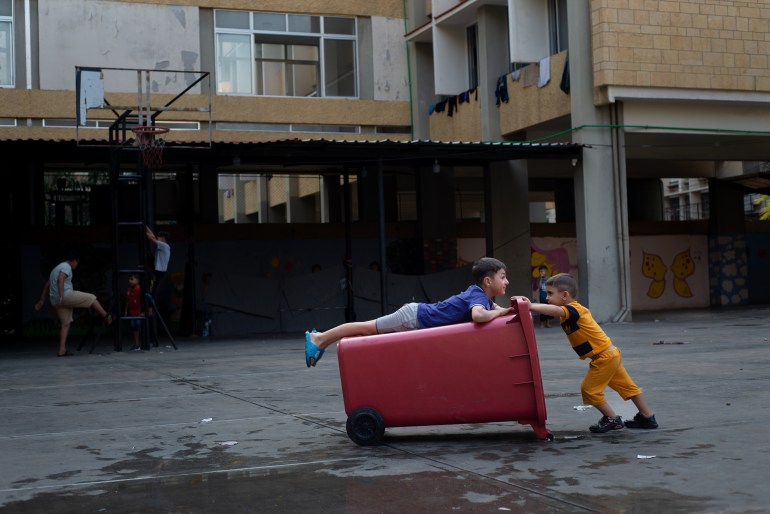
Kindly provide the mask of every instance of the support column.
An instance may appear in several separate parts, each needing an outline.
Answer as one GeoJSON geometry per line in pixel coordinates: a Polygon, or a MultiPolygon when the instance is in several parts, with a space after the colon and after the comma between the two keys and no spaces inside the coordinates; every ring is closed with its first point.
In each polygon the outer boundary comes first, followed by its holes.
{"type": "Polygon", "coordinates": [[[710,302],[711,306],[734,306],[749,303],[748,288],[749,279],[744,210],[744,192],[742,188],[716,179],[709,179],[710,205],[709,228],[709,258],[710,302]]]}
{"type": "Polygon", "coordinates": [[[569,36],[572,123],[574,127],[586,125],[605,125],[609,128],[586,128],[573,132],[573,142],[592,145],[583,150],[583,158],[575,164],[576,233],[577,237],[579,297],[582,304],[589,306],[597,322],[620,321],[631,307],[626,303],[629,293],[625,278],[628,274],[629,254],[622,255],[628,236],[625,208],[626,185],[623,175],[625,157],[617,138],[609,127],[612,121],[610,107],[594,106],[592,67],[577,64],[592,62],[590,4],[589,0],[573,0],[568,2],[569,36]]]}
{"type": "MultiPolygon", "coordinates": [[[[508,306],[511,295],[529,295],[531,287],[530,275],[531,247],[528,189],[528,168],[525,160],[492,163],[485,171],[487,187],[485,197],[492,204],[487,206],[485,223],[492,226],[487,231],[487,253],[505,263],[510,284],[505,298],[496,298],[496,304],[508,306]]],[[[509,69],[508,52],[506,44],[508,31],[506,7],[484,6],[478,10],[479,58],[479,87],[483,92],[481,110],[481,139],[488,141],[502,140],[499,110],[494,94],[497,78],[509,69]]]]}
{"type": "Polygon", "coordinates": [[[420,225],[423,265],[422,273],[432,273],[453,269],[457,263],[457,232],[455,196],[455,186],[454,167],[446,165],[439,165],[437,169],[429,168],[422,168],[418,174],[419,184],[418,188],[421,193],[418,199],[418,218],[420,225]]]}
{"type": "Polygon", "coordinates": [[[506,263],[509,285],[506,298],[496,298],[496,303],[508,307],[510,296],[515,295],[529,296],[531,292],[531,239],[529,217],[528,186],[528,173],[526,162],[521,160],[492,163],[489,168],[490,190],[491,208],[486,209],[492,216],[486,222],[492,224],[492,256],[506,263]]]}
{"type": "Polygon", "coordinates": [[[478,31],[479,87],[483,93],[480,95],[481,103],[481,139],[485,141],[498,141],[502,139],[500,128],[500,116],[494,93],[498,77],[509,69],[507,44],[501,43],[507,41],[508,26],[507,21],[507,7],[484,6],[478,9],[478,31]]]}

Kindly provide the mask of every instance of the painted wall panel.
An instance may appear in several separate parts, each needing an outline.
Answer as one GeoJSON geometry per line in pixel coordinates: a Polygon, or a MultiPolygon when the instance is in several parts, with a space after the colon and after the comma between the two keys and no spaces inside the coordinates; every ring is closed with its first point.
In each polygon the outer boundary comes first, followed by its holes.
{"type": "Polygon", "coordinates": [[[394,100],[407,101],[409,97],[406,72],[407,68],[406,59],[406,46],[403,39],[404,29],[404,24],[402,19],[374,17],[372,23],[374,74],[374,100],[394,100]]]}
{"type": "Polygon", "coordinates": [[[630,238],[632,301],[633,310],[655,310],[708,307],[709,303],[708,241],[706,236],[673,235],[669,236],[639,236],[630,238]]]}
{"type": "MultiPolygon", "coordinates": [[[[41,89],[62,90],[75,90],[75,66],[159,69],[194,71],[200,68],[200,46],[198,8],[192,7],[84,0],[39,0],[40,78],[41,89]]],[[[136,77],[116,75],[116,83],[111,83],[109,75],[105,76],[105,91],[136,92],[137,86],[136,77]]],[[[173,78],[165,78],[154,86],[157,92],[179,92],[181,84],[173,78]]]]}

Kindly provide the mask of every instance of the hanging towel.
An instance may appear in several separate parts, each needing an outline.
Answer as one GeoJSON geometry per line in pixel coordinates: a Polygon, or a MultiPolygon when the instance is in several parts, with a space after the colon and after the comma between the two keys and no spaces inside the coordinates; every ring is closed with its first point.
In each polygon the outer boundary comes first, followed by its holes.
{"type": "Polygon", "coordinates": [[[537,66],[534,64],[530,64],[521,69],[521,79],[523,83],[523,87],[528,87],[536,84],[538,80],[537,66]]]}
{"type": "Polygon", "coordinates": [[[510,73],[511,79],[514,83],[515,82],[519,81],[521,77],[521,71],[522,70],[518,69],[510,73]]]}
{"type": "Polygon", "coordinates": [[[550,57],[546,57],[539,62],[539,76],[537,86],[539,88],[546,86],[550,81],[550,57]]]}

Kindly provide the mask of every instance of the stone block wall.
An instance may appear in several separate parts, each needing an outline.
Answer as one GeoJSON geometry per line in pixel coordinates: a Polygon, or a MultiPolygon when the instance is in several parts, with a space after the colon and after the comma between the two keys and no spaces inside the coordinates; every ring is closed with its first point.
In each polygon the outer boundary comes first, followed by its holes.
{"type": "Polygon", "coordinates": [[[596,88],[611,86],[647,87],[764,92],[770,91],[770,6],[766,1],[718,1],[594,0],[591,5],[594,78],[596,88]]]}

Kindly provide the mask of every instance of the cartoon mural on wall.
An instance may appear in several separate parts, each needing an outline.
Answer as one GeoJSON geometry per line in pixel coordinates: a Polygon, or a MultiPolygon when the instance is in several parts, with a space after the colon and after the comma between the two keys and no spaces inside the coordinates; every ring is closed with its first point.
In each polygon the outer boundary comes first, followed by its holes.
{"type": "Polygon", "coordinates": [[[665,278],[666,272],[669,268],[674,275],[673,280],[673,285],[675,293],[682,298],[688,298],[694,296],[688,284],[686,279],[695,272],[695,264],[690,254],[690,248],[678,253],[674,258],[670,268],[667,267],[660,256],[655,254],[651,254],[643,251],[642,274],[646,277],[652,279],[647,290],[647,295],[651,298],[658,298],[662,296],[665,290],[665,278]]]}
{"type": "Polygon", "coordinates": [[[576,239],[552,238],[533,238],[531,245],[531,277],[534,281],[539,277],[539,273],[538,269],[542,264],[548,268],[546,275],[551,276],[561,273],[568,273],[572,275],[576,278],[577,265],[575,257],[576,253],[576,239]]]}
{"type": "Polygon", "coordinates": [[[674,260],[671,266],[671,270],[674,275],[673,283],[676,294],[684,298],[688,298],[694,296],[686,279],[695,273],[695,263],[690,255],[689,247],[686,251],[681,252],[675,256],[674,260]]]}
{"type": "Polygon", "coordinates": [[[704,307],[709,305],[709,289],[708,244],[706,236],[641,236],[631,238],[631,265],[632,303],[634,310],[646,310],[691,307],[704,307]]]}

